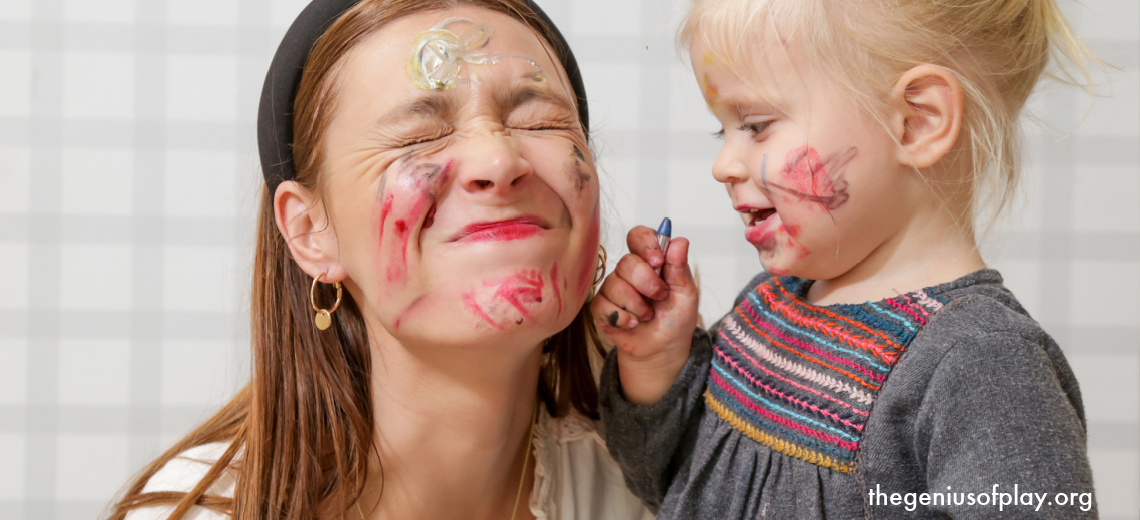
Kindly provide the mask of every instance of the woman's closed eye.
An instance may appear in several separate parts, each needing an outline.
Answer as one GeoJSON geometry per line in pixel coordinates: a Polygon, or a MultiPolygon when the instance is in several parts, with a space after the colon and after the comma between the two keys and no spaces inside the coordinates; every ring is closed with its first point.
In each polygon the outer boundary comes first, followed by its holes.
{"type": "Polygon", "coordinates": [[[455,131],[452,127],[440,127],[429,129],[424,129],[408,132],[401,132],[392,138],[392,147],[397,148],[403,148],[420,144],[427,143],[448,137],[455,131]]]}
{"type": "Polygon", "coordinates": [[[552,103],[534,101],[520,106],[511,111],[504,120],[504,124],[507,128],[521,130],[533,131],[556,130],[568,130],[574,128],[577,116],[552,103]]]}

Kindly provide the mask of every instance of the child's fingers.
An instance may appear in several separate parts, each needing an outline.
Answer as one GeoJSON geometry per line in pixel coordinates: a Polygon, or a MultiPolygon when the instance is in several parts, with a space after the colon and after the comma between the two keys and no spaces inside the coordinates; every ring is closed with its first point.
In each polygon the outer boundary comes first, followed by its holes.
{"type": "Polygon", "coordinates": [[[649,321],[655,312],[637,288],[632,285],[616,272],[606,278],[601,287],[599,293],[612,303],[621,309],[637,317],[641,321],[649,321]]]}
{"type": "Polygon", "coordinates": [[[638,256],[645,260],[652,268],[656,269],[662,266],[666,260],[661,252],[658,244],[656,231],[646,226],[636,226],[627,233],[627,246],[630,253],[638,256]]]}
{"type": "Polygon", "coordinates": [[[666,257],[666,263],[662,275],[670,290],[689,295],[696,294],[696,285],[687,258],[689,246],[689,240],[679,237],[671,240],[666,257]]]}
{"type": "Polygon", "coordinates": [[[604,330],[608,327],[627,329],[636,327],[639,323],[636,317],[624,310],[604,296],[599,294],[592,299],[590,306],[591,315],[592,315],[598,328],[604,330]]]}
{"type": "Polygon", "coordinates": [[[652,266],[642,258],[633,254],[627,254],[621,258],[615,268],[614,274],[625,281],[640,294],[652,299],[660,301],[666,298],[669,292],[669,287],[657,274],[652,266]]]}

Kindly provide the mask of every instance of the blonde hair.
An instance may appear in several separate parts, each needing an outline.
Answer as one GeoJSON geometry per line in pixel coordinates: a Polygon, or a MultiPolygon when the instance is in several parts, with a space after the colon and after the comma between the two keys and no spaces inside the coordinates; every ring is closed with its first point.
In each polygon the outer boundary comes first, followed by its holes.
{"type": "Polygon", "coordinates": [[[860,109],[879,120],[894,83],[906,70],[923,63],[941,66],[955,74],[962,86],[965,103],[959,143],[969,170],[970,203],[961,212],[972,220],[981,210],[987,212],[991,222],[1006,209],[1018,186],[1020,167],[1019,115],[1050,61],[1073,66],[1059,69],[1058,80],[1091,88],[1090,63],[1103,63],[1078,39],[1053,0],[694,0],[677,36],[681,47],[686,47],[698,38],[713,54],[744,76],[751,65],[740,61],[756,52],[760,34],[773,30],[783,39],[794,38],[815,66],[826,72],[860,109]]]}

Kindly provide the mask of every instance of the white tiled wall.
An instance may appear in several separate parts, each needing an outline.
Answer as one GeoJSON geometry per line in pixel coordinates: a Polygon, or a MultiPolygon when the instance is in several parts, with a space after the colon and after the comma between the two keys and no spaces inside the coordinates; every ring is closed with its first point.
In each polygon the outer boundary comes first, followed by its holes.
{"type": "MultiPolygon", "coordinates": [[[[0,518],[94,518],[129,475],[232,394],[248,374],[247,315],[254,210],[260,183],[253,123],[262,79],[277,41],[307,0],[0,0],[0,336],[0,518]]],[[[1080,381],[1089,419],[1090,451],[1103,519],[1135,518],[1140,507],[1140,269],[1140,3],[1133,0],[1060,0],[1080,33],[1097,53],[1123,70],[1097,73],[1100,97],[1056,85],[1033,98],[1029,106],[1044,124],[1027,124],[1025,190],[1012,216],[989,236],[987,256],[1028,309],[1062,345],[1080,381]]],[[[701,313],[710,321],[727,310],[737,290],[760,268],[723,191],[708,175],[718,144],[695,82],[672,46],[681,0],[540,0],[572,44],[585,76],[602,177],[611,265],[622,254],[626,229],[672,216],[676,234],[690,237],[702,284],[701,313]]]]}

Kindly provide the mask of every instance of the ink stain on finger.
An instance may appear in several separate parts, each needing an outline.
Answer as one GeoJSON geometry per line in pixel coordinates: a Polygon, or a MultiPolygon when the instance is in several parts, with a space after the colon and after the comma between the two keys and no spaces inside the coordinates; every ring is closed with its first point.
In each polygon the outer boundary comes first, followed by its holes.
{"type": "Polygon", "coordinates": [[[608,324],[613,327],[617,327],[619,315],[618,311],[613,311],[607,315],[606,318],[608,324]]]}

